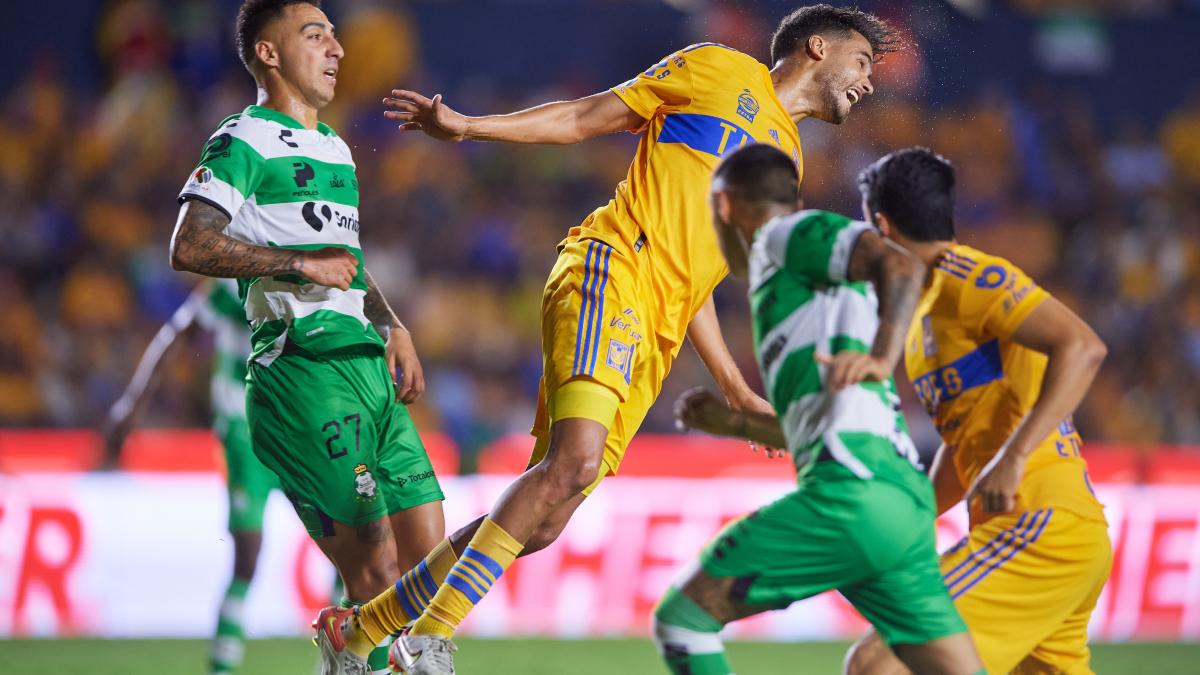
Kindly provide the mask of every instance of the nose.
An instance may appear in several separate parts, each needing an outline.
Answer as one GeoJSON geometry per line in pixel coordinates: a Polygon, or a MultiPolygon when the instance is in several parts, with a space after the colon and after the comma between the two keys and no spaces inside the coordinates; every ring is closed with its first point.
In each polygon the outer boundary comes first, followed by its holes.
{"type": "Polygon", "coordinates": [[[873,94],[874,89],[872,84],[869,78],[865,78],[860,85],[863,91],[867,95],[873,94]]]}
{"type": "Polygon", "coordinates": [[[340,59],[344,57],[344,50],[339,41],[334,37],[330,36],[328,55],[333,58],[340,59]]]}

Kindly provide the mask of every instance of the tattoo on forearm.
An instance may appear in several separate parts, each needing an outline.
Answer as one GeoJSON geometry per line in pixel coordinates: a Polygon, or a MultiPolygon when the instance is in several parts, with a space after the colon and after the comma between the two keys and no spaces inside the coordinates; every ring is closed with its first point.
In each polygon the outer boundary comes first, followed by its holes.
{"type": "Polygon", "coordinates": [[[375,326],[395,326],[401,324],[371,275],[364,269],[364,277],[368,287],[364,301],[364,314],[375,326]]]}
{"type": "Polygon", "coordinates": [[[879,296],[879,326],[872,352],[875,356],[896,355],[902,353],[904,340],[921,291],[922,281],[919,277],[912,274],[909,266],[896,263],[886,255],[879,263],[879,281],[876,285],[879,296]]]}
{"type": "Polygon", "coordinates": [[[298,250],[260,246],[237,240],[223,232],[230,221],[222,211],[202,202],[192,200],[176,230],[173,255],[185,270],[212,277],[241,278],[270,276],[301,271],[303,252],[298,250]]]}

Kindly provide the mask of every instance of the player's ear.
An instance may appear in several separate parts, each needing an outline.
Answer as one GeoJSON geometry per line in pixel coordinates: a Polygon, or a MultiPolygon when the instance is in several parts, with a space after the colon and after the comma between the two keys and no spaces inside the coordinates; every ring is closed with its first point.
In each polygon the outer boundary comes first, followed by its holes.
{"type": "Polygon", "coordinates": [[[890,221],[882,212],[875,212],[873,218],[875,224],[883,237],[891,239],[892,227],[890,221]]]}
{"type": "Polygon", "coordinates": [[[732,216],[732,204],[729,193],[723,190],[715,190],[712,194],[712,206],[714,214],[717,218],[718,222],[722,224],[729,224],[732,216]]]}
{"type": "Polygon", "coordinates": [[[279,55],[278,50],[273,43],[266,40],[259,40],[255,45],[255,53],[260,62],[265,66],[270,67],[278,67],[279,63],[279,55]]]}
{"type": "Polygon", "coordinates": [[[809,37],[805,44],[806,55],[811,59],[815,61],[822,61],[826,56],[827,43],[820,35],[814,35],[809,37]]]}

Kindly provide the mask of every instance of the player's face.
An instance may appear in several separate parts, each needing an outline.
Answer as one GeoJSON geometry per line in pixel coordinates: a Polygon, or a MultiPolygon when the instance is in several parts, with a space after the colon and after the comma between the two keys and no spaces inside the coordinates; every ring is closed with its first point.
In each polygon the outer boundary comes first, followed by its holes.
{"type": "Polygon", "coordinates": [[[313,108],[321,109],[334,99],[339,60],[345,55],[342,47],[334,36],[333,27],[322,10],[305,2],[288,6],[284,14],[271,28],[273,39],[279,50],[279,70],[284,79],[290,83],[313,108]]]}
{"type": "Polygon", "coordinates": [[[815,79],[820,88],[821,108],[815,116],[824,121],[840,125],[848,116],[852,107],[874,91],[870,78],[872,72],[873,54],[870,44],[865,37],[853,31],[849,37],[832,39],[826,43],[826,58],[820,62],[815,79]]]}

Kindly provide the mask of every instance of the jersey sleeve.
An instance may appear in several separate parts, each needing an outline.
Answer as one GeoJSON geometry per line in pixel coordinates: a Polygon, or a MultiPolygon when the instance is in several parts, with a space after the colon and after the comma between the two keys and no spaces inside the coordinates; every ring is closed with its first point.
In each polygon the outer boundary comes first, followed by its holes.
{"type": "Polygon", "coordinates": [[[651,120],[661,108],[681,108],[691,103],[693,83],[689,60],[692,56],[688,55],[686,49],[671,54],[639,75],[615,87],[611,90],[636,113],[645,120],[651,120]]]}
{"type": "Polygon", "coordinates": [[[960,297],[960,310],[963,316],[983,334],[1004,339],[1010,338],[1032,311],[1048,298],[1049,294],[1020,269],[1006,260],[998,258],[989,258],[981,262],[963,285],[963,291],[960,297]]]}
{"type": "Polygon", "coordinates": [[[789,217],[791,222],[786,221],[773,224],[766,232],[766,249],[776,265],[788,272],[802,276],[815,284],[826,285],[846,282],[850,254],[861,233],[874,229],[869,223],[850,219],[842,215],[820,211],[808,211],[789,217]]]}
{"type": "Polygon", "coordinates": [[[236,122],[227,122],[208,140],[201,154],[200,162],[181,191],[178,199],[180,204],[190,199],[202,201],[221,210],[231,219],[258,187],[264,172],[265,159],[241,135],[236,122]]]}

